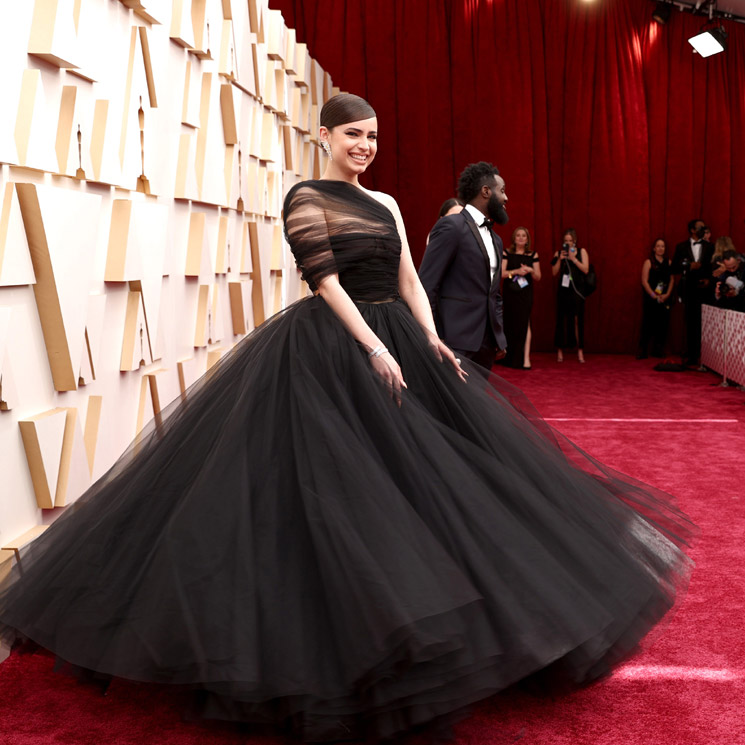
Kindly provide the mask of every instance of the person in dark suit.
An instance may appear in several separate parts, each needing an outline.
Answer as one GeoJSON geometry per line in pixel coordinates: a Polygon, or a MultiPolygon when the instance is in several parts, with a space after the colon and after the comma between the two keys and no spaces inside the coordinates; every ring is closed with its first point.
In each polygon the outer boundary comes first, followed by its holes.
{"type": "Polygon", "coordinates": [[[466,205],[461,212],[442,218],[435,224],[419,270],[419,276],[432,308],[438,335],[460,356],[466,357],[490,371],[495,359],[505,356],[506,342],[503,326],[500,282],[503,253],[502,239],[490,228],[493,222],[502,225],[507,223],[505,182],[494,165],[484,161],[467,166],[459,177],[458,196],[466,205]]]}
{"type": "Polygon", "coordinates": [[[710,242],[704,240],[705,224],[702,219],[695,219],[688,223],[689,239],[676,245],[672,266],[672,273],[676,276],[678,295],[684,306],[686,337],[685,351],[683,361],[687,365],[698,365],[701,347],[701,306],[710,297],[711,265],[714,248],[710,242]]]}

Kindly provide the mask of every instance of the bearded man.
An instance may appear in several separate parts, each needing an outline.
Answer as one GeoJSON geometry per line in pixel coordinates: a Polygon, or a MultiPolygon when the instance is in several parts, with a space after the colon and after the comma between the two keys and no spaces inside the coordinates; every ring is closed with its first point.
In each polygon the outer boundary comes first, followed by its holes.
{"type": "Polygon", "coordinates": [[[503,251],[502,239],[491,229],[493,222],[503,226],[509,220],[505,207],[507,200],[504,180],[493,164],[484,161],[466,166],[458,179],[458,196],[466,205],[461,212],[440,219],[433,228],[418,274],[430,301],[439,336],[460,356],[467,357],[489,372],[495,360],[504,356],[506,347],[500,286],[503,251]]]}

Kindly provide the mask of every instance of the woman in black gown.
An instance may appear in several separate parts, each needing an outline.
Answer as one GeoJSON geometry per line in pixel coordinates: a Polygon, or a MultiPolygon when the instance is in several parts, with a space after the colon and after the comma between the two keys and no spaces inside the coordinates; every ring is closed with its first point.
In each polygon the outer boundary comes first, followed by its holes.
{"type": "Polygon", "coordinates": [[[287,195],[284,211],[286,233],[297,261],[314,294],[294,304],[261,326],[165,413],[162,421],[38,539],[0,591],[0,627],[6,640],[28,637],[76,666],[135,680],[182,684],[199,690],[205,716],[277,724],[310,741],[389,736],[457,710],[534,673],[579,685],[596,678],[629,653],[671,606],[691,564],[682,550],[691,528],[665,495],[605,469],[550,429],[515,389],[467,373],[434,333],[429,306],[414,269],[397,205],[389,196],[365,190],[357,182],[376,154],[377,121],[366,101],[344,94],[323,106],[320,135],[332,158],[322,180],[299,183],[287,195]]]}
{"type": "Polygon", "coordinates": [[[652,356],[664,357],[671,309],[670,297],[674,285],[670,260],[666,255],[666,242],[661,237],[655,241],[649,256],[642,265],[641,282],[643,293],[643,308],[639,347],[637,359],[647,358],[650,342],[652,343],[652,356]]]}
{"type": "Polygon", "coordinates": [[[531,332],[530,319],[533,303],[533,282],[542,279],[538,254],[532,250],[530,232],[524,227],[518,227],[513,231],[511,243],[502,262],[502,294],[503,298],[505,335],[507,339],[507,353],[503,360],[507,366],[529,370],[531,366],[530,358],[531,332]]]}

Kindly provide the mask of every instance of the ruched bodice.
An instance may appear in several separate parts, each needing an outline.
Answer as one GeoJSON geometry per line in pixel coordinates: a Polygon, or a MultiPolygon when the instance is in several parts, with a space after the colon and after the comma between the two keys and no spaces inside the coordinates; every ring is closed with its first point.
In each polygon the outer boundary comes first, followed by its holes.
{"type": "Polygon", "coordinates": [[[354,301],[374,302],[398,297],[398,273],[401,251],[401,241],[394,216],[388,208],[366,191],[346,182],[327,180],[301,182],[288,192],[284,205],[285,233],[298,266],[312,291],[316,292],[322,279],[336,273],[342,286],[354,301]]]}

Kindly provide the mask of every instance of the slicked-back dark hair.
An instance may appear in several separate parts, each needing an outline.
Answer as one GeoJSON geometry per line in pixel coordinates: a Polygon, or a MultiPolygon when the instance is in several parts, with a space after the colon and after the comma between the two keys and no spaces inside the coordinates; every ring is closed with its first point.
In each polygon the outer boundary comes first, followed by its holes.
{"type": "Polygon", "coordinates": [[[341,93],[331,98],[323,105],[320,115],[320,124],[330,130],[337,126],[357,121],[373,118],[377,115],[373,108],[365,99],[353,94],[341,93]]]}
{"type": "Polygon", "coordinates": [[[477,163],[469,164],[459,176],[457,191],[458,196],[464,203],[468,204],[476,197],[481,189],[485,185],[493,185],[494,177],[499,175],[499,168],[488,162],[482,161],[477,163]]]}

